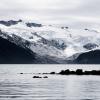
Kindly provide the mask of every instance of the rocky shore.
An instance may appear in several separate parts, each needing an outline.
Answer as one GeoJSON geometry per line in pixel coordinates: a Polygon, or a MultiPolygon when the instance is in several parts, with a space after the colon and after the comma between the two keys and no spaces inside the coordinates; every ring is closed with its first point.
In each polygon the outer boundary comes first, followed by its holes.
{"type": "Polygon", "coordinates": [[[96,70],[86,71],[81,70],[83,69],[78,69],[75,71],[70,71],[68,68],[67,70],[63,70],[58,73],[58,74],[65,75],[100,75],[100,70],[96,70]]]}
{"type": "MultiPolygon", "coordinates": [[[[64,70],[59,71],[61,72],[55,73],[57,72],[44,73],[29,73],[32,74],[36,74],[31,78],[49,78],[48,75],[100,75],[100,70],[96,70],[86,71],[81,70],[83,69],[78,69],[74,71],[72,71],[68,69],[64,70]],[[42,75],[44,76],[41,76],[42,75]],[[48,76],[45,76],[46,75],[48,76]]],[[[27,74],[25,73],[18,73],[21,74],[27,74]]]]}
{"type": "Polygon", "coordinates": [[[88,71],[84,71],[81,69],[77,69],[76,71],[72,71],[68,69],[64,70],[62,70],[58,73],[55,72],[45,73],[42,74],[52,74],[65,75],[100,75],[100,70],[94,70],[88,71]]]}

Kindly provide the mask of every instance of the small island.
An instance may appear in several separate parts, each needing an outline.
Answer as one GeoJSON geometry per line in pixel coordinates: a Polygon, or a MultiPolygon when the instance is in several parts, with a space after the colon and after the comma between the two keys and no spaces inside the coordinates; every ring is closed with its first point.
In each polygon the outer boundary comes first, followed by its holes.
{"type": "Polygon", "coordinates": [[[74,71],[72,71],[68,69],[64,70],[62,70],[58,73],[55,72],[45,73],[42,74],[50,74],[55,75],[53,74],[60,75],[100,75],[100,70],[96,70],[86,71],[81,70],[83,69],[78,69],[74,71]]]}
{"type": "MultiPolygon", "coordinates": [[[[67,69],[65,70],[61,70],[60,72],[56,73],[57,72],[44,73],[30,73],[33,74],[37,74],[37,76],[33,76],[32,78],[48,78],[48,76],[39,76],[42,75],[100,75],[100,70],[95,70],[87,71],[83,71],[83,69],[77,69],[74,71],[67,69]]],[[[26,74],[24,73],[18,73],[21,74],[26,74]]]]}
{"type": "MultiPolygon", "coordinates": [[[[81,70],[83,69],[78,69],[75,71],[71,71],[68,69],[64,70],[62,70],[58,73],[56,74],[65,75],[100,75],[100,70],[96,70],[86,71],[81,70]]],[[[51,72],[51,74],[54,74],[54,72],[51,72]]]]}

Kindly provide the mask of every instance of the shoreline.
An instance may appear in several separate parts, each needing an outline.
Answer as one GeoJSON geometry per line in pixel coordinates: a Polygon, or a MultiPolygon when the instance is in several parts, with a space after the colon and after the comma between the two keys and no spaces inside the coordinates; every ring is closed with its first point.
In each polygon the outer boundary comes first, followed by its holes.
{"type": "MultiPolygon", "coordinates": [[[[68,69],[64,70],[59,71],[61,72],[55,73],[57,72],[44,73],[30,73],[32,74],[36,74],[32,77],[35,78],[41,78],[39,75],[100,75],[100,70],[96,70],[86,71],[81,70],[83,69],[78,69],[74,71],[72,71],[68,69]],[[36,75],[36,76],[35,77],[35,75],[36,75]]],[[[19,73],[19,74],[23,75],[21,74],[27,74],[25,73],[19,73]]],[[[47,76],[45,77],[49,78],[47,76]]]]}

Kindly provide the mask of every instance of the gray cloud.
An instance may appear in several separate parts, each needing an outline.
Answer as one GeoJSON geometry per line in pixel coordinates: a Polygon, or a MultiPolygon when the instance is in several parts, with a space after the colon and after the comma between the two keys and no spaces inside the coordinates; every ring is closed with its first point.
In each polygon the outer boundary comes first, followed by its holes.
{"type": "Polygon", "coordinates": [[[41,22],[50,23],[66,23],[70,24],[74,23],[99,23],[100,11],[99,12],[100,6],[100,0],[0,0],[0,19],[16,19],[21,18],[29,20],[28,19],[34,20],[33,19],[41,22]]]}

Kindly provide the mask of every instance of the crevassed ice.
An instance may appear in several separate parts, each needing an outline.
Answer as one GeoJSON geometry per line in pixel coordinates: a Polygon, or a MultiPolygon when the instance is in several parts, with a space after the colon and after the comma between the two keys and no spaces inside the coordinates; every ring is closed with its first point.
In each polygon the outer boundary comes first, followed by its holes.
{"type": "MultiPolygon", "coordinates": [[[[94,43],[98,45],[99,47],[100,43],[100,32],[96,29],[98,28],[94,28],[94,31],[93,28],[89,29],[90,30],[80,29],[61,29],[60,27],[52,26],[45,25],[41,27],[27,27],[24,22],[20,22],[22,23],[19,23],[15,25],[10,26],[8,27],[0,24],[0,29],[5,32],[7,32],[7,34],[11,36],[13,34],[14,34],[21,37],[26,40],[28,40],[28,41],[37,43],[42,38],[49,40],[54,39],[52,40],[60,39],[58,40],[62,40],[66,43],[67,47],[63,50],[60,50],[54,47],[49,47],[51,46],[45,47],[46,46],[42,47],[39,47],[40,45],[37,46],[37,48],[33,48],[34,46],[31,47],[31,49],[35,49],[32,51],[38,52],[42,52],[43,55],[44,53],[44,55],[49,53],[50,55],[61,56],[59,55],[63,56],[61,55],[68,57],[69,57],[77,53],[90,51],[82,47],[86,44],[89,43],[94,43]],[[36,33],[37,35],[33,34],[36,33]],[[41,51],[42,49],[43,51],[41,51]],[[51,53],[50,51],[51,49],[51,53]],[[40,36],[37,36],[38,35],[40,36]]],[[[100,49],[98,48],[100,47],[96,48],[96,49],[100,49]]]]}

